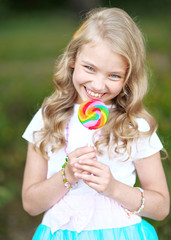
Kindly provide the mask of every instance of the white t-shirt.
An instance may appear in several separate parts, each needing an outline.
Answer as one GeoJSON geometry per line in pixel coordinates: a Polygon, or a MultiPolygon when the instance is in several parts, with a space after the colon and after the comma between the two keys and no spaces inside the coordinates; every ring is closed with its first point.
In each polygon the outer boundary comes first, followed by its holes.
{"type": "MultiPolygon", "coordinates": [[[[78,185],[75,189],[71,189],[63,198],[50,209],[45,214],[41,223],[48,226],[51,228],[52,233],[59,229],[66,229],[79,232],[83,230],[89,230],[109,228],[118,228],[135,224],[141,221],[141,217],[132,214],[129,218],[122,207],[116,201],[96,192],[95,190],[86,185],[83,181],[79,181],[78,185]]],[[[116,155],[110,160],[106,150],[104,154],[105,155],[97,157],[99,161],[109,166],[115,179],[130,186],[134,186],[136,180],[136,176],[134,162],[136,160],[150,156],[161,150],[163,147],[156,133],[155,133],[150,137],[143,137],[139,139],[138,144],[135,141],[132,145],[132,150],[131,157],[126,161],[122,161],[127,159],[127,154],[121,155],[116,155]]],[[[68,148],[68,152],[71,152],[77,148],[84,146],[89,143],[89,144],[93,145],[92,141],[92,137],[95,131],[96,130],[90,130],[84,127],[80,122],[78,118],[78,112],[79,104],[75,104],[73,116],[71,118],[69,125],[68,148]]],[[[49,178],[62,169],[61,167],[65,160],[66,154],[63,148],[58,151],[53,153],[52,154],[50,144],[47,149],[49,158],[48,163],[48,167],[47,178],[49,178]]],[[[36,114],[28,126],[22,137],[34,144],[33,132],[39,130],[43,127],[43,122],[41,108],[36,114]]],[[[149,130],[149,124],[143,119],[137,119],[138,126],[139,130],[145,132],[149,130]]]]}

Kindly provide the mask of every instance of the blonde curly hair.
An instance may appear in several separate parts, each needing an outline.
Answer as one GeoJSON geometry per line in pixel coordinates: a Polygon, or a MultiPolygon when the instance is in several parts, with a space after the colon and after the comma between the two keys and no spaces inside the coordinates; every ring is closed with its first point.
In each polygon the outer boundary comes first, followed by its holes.
{"type": "Polygon", "coordinates": [[[42,114],[44,122],[44,127],[38,132],[39,136],[39,148],[44,157],[47,157],[46,147],[49,142],[53,143],[52,146],[52,151],[54,151],[64,147],[66,143],[64,132],[66,125],[73,113],[73,107],[78,95],[72,81],[73,66],[77,56],[80,51],[82,46],[90,42],[107,41],[112,51],[124,56],[128,64],[128,70],[123,89],[112,101],[116,108],[111,108],[108,121],[106,125],[101,130],[103,136],[94,142],[99,154],[103,153],[100,147],[102,145],[108,146],[109,153],[111,152],[115,143],[115,152],[118,153],[121,149],[127,151],[129,157],[131,154],[131,145],[134,139],[138,139],[140,135],[145,134],[149,136],[156,130],[157,124],[153,117],[144,109],[142,102],[147,90],[148,84],[145,66],[145,53],[144,40],[141,32],[130,16],[123,10],[115,8],[100,8],[89,12],[85,21],[74,35],[73,37],[59,61],[54,75],[55,91],[52,95],[44,100],[42,107],[42,114]],[[147,133],[139,132],[136,118],[143,118],[150,124],[150,129],[147,133]]]}

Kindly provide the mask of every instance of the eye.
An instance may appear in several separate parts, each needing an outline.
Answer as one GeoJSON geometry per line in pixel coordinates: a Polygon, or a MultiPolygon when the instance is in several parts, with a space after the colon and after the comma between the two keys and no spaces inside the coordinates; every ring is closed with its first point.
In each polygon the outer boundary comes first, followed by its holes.
{"type": "Polygon", "coordinates": [[[94,71],[94,68],[90,66],[85,66],[86,69],[92,72],[94,71]]]}
{"type": "Polygon", "coordinates": [[[109,77],[110,79],[115,80],[120,80],[121,78],[121,76],[116,74],[110,74],[109,77]]]}

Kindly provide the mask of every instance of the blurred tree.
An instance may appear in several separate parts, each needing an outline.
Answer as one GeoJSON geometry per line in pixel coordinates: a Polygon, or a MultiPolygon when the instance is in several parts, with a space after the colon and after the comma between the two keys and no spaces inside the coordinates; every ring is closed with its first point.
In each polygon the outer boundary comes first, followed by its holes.
{"type": "Polygon", "coordinates": [[[84,12],[83,13],[95,7],[118,7],[126,10],[127,11],[138,14],[139,12],[140,14],[153,16],[152,15],[157,13],[160,14],[166,14],[171,12],[171,1],[169,0],[142,0],[144,1],[138,0],[127,0],[129,1],[121,0],[64,0],[66,1],[60,0],[23,0],[0,0],[0,14],[4,15],[7,11],[7,10],[20,11],[44,10],[51,9],[62,9],[75,12],[76,14],[84,12]]]}
{"type": "Polygon", "coordinates": [[[134,12],[138,13],[139,12],[144,15],[149,15],[150,13],[151,17],[153,14],[160,13],[170,13],[171,11],[171,1],[169,0],[142,0],[127,0],[129,1],[121,0],[102,0],[104,6],[109,7],[118,7],[123,9],[134,13],[134,12]]]}
{"type": "Polygon", "coordinates": [[[102,4],[102,0],[78,0],[80,1],[76,0],[68,0],[69,9],[70,9],[75,12],[79,13],[82,12],[86,12],[93,8],[100,7],[102,4]]]}
{"type": "Polygon", "coordinates": [[[62,8],[69,9],[75,12],[83,11],[81,10],[87,11],[92,8],[99,6],[100,6],[101,0],[68,0],[64,1],[60,0],[56,1],[57,0],[48,0],[50,1],[42,0],[24,0],[26,1],[20,0],[14,0],[16,1],[8,0],[0,0],[0,3],[3,2],[3,4],[8,2],[8,6],[12,9],[19,10],[34,10],[52,8],[62,8]]]}

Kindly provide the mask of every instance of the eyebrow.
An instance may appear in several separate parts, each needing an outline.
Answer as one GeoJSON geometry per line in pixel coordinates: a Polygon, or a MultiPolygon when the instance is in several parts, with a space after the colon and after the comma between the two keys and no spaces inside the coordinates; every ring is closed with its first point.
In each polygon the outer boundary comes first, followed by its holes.
{"type": "Polygon", "coordinates": [[[96,68],[97,68],[94,64],[86,60],[82,60],[82,63],[88,65],[90,65],[96,68]]]}
{"type": "MultiPolygon", "coordinates": [[[[89,61],[85,60],[82,60],[82,63],[86,65],[90,65],[94,67],[94,68],[98,68],[98,67],[94,65],[94,64],[89,61]]],[[[125,72],[123,71],[111,71],[110,73],[118,74],[123,75],[125,75],[125,72]]],[[[127,72],[127,67],[126,70],[127,72]]]]}

